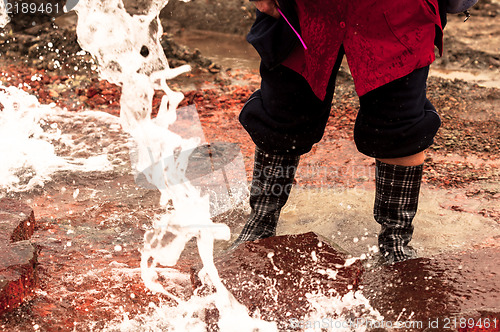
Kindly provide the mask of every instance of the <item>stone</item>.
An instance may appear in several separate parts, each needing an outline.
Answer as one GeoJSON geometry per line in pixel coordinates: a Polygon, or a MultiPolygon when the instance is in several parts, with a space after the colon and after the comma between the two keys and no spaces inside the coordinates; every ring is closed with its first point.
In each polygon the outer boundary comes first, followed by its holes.
{"type": "MultiPolygon", "coordinates": [[[[251,315],[258,315],[265,320],[278,322],[278,328],[285,328],[291,318],[301,320],[314,310],[314,298],[320,298],[334,301],[339,299],[348,292],[357,290],[362,272],[362,267],[359,261],[348,261],[348,255],[339,249],[335,249],[319,236],[314,233],[310,232],[306,234],[278,236],[241,244],[235,249],[216,258],[215,263],[222,281],[237,300],[248,308],[251,315]]],[[[191,278],[194,287],[200,287],[201,283],[198,276],[199,267],[192,267],[191,278]]]]}
{"type": "MultiPolygon", "coordinates": [[[[500,312],[497,308],[500,301],[500,266],[497,261],[500,256],[500,247],[473,249],[451,253],[444,253],[431,257],[424,257],[413,259],[390,265],[382,265],[370,270],[365,271],[361,284],[364,293],[373,307],[383,315],[386,321],[404,321],[422,322],[423,326],[419,331],[424,330],[431,322],[439,321],[439,330],[445,331],[446,322],[451,323],[454,318],[462,322],[478,322],[482,319],[488,319],[492,323],[495,318],[497,323],[496,328],[500,327],[500,312]]],[[[487,329],[489,331],[499,331],[487,329]]]]}
{"type": "Polygon", "coordinates": [[[37,262],[38,250],[37,246],[29,242],[29,239],[32,235],[34,231],[35,220],[33,210],[28,206],[15,200],[4,198],[0,200],[0,315],[17,307],[27,298],[32,294],[37,282],[37,262]]]}
{"type": "Polygon", "coordinates": [[[38,251],[36,246],[27,241],[21,241],[8,245],[0,245],[0,311],[0,315],[17,307],[22,304],[24,300],[32,295],[37,282],[37,271],[36,273],[38,251]]]}
{"type": "Polygon", "coordinates": [[[28,240],[33,235],[35,222],[34,213],[32,209],[27,205],[11,199],[3,198],[0,201],[0,243],[4,243],[7,239],[11,242],[15,242],[23,240],[28,240]]]}

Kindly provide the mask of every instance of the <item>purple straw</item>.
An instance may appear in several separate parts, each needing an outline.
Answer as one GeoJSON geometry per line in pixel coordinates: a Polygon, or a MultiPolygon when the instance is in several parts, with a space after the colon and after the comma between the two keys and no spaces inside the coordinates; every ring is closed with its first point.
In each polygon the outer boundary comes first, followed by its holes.
{"type": "Polygon", "coordinates": [[[280,9],[277,6],[277,9],[280,14],[284,19],[297,36],[300,41],[302,44],[305,50],[307,50],[307,47],[305,43],[298,32],[296,30],[288,20],[280,9]]]}

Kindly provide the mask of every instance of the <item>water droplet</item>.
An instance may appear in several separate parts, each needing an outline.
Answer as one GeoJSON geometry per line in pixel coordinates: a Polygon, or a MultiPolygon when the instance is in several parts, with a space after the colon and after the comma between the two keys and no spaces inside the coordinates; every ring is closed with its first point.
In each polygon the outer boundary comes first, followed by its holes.
{"type": "Polygon", "coordinates": [[[143,45],[140,51],[140,54],[144,57],[148,57],[150,52],[149,51],[148,47],[144,45],[143,45]]]}

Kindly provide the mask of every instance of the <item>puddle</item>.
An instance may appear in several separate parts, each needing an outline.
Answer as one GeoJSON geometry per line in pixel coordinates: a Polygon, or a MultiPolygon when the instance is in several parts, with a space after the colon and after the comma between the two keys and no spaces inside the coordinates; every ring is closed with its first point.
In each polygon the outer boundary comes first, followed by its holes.
{"type": "Polygon", "coordinates": [[[452,80],[457,79],[477,84],[484,87],[495,88],[500,89],[500,71],[484,71],[466,70],[468,71],[452,70],[442,69],[431,66],[430,75],[446,79],[452,80]]]}
{"type": "MultiPolygon", "coordinates": [[[[241,36],[207,31],[189,30],[184,30],[179,36],[175,36],[174,40],[179,43],[185,45],[191,49],[199,49],[203,55],[226,68],[243,69],[259,69],[259,58],[258,54],[248,42],[246,42],[245,37],[241,36]]],[[[451,80],[458,79],[477,84],[485,87],[500,88],[500,71],[460,70],[450,70],[438,68],[431,65],[430,75],[451,80]]],[[[347,63],[345,60],[343,66],[347,69],[347,63]]]]}
{"type": "MultiPolygon", "coordinates": [[[[284,208],[278,230],[278,234],[299,234],[312,230],[356,256],[369,253],[377,243],[377,237],[379,226],[372,217],[372,211],[375,194],[373,190],[359,188],[347,189],[340,187],[330,188],[308,189],[295,188],[292,192],[290,200],[284,208]]],[[[420,197],[419,210],[414,221],[415,231],[412,243],[421,257],[431,257],[438,254],[456,252],[479,245],[499,242],[500,236],[500,224],[492,220],[473,213],[466,213],[449,209],[449,202],[456,201],[457,192],[441,189],[424,189],[420,197]]],[[[479,211],[484,203],[477,201],[479,211]]]]}
{"type": "Polygon", "coordinates": [[[258,54],[252,46],[246,41],[245,36],[197,30],[184,30],[181,34],[173,37],[174,41],[182,45],[186,45],[192,50],[199,49],[202,55],[207,57],[216,63],[221,65],[226,69],[230,68],[235,69],[258,69],[260,61],[258,54]]]}

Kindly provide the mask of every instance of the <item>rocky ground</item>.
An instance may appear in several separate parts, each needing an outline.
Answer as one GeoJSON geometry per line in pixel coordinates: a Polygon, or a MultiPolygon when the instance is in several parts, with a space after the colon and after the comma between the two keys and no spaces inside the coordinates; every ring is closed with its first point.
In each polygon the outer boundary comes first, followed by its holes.
{"type": "MultiPolygon", "coordinates": [[[[441,204],[444,209],[475,214],[500,223],[499,201],[500,197],[500,88],[488,88],[460,79],[449,79],[432,76],[429,80],[429,97],[440,113],[443,124],[427,157],[424,178],[427,188],[458,190],[460,199],[441,204]],[[480,206],[467,203],[480,201],[480,206]]],[[[176,43],[174,38],[191,28],[244,35],[253,18],[251,3],[241,0],[194,1],[187,3],[172,0],[162,12],[164,31],[162,44],[172,67],[187,63],[194,67],[193,71],[172,82],[173,87],[186,93],[182,105],[195,104],[208,140],[238,143],[245,158],[247,173],[251,175],[253,144],[236,119],[248,96],[259,86],[259,75],[253,70],[233,70],[220,66],[198,51],[176,43]]],[[[81,51],[75,35],[74,16],[60,16],[52,23],[40,24],[31,28],[7,26],[0,34],[0,83],[17,86],[39,97],[41,104],[53,103],[74,113],[88,108],[119,115],[120,88],[100,79],[91,56],[81,51]]],[[[358,102],[348,70],[344,68],[341,74],[324,140],[303,160],[304,167],[319,165],[337,170],[325,176],[311,172],[298,173],[297,183],[317,188],[326,182],[344,187],[371,186],[366,176],[350,177],[348,181],[344,176],[352,165],[372,165],[373,161],[358,154],[353,148],[352,133],[358,102]]],[[[432,65],[435,69],[464,71],[500,77],[500,7],[498,2],[483,0],[475,7],[468,22],[463,23],[463,15],[450,16],[445,33],[445,54],[432,65]]],[[[155,210],[152,197],[120,195],[120,184],[131,180],[121,175],[116,188],[108,188],[108,202],[95,206],[73,206],[72,191],[60,193],[58,188],[49,185],[38,193],[35,199],[41,214],[36,231],[42,242],[68,227],[64,210],[56,211],[62,203],[70,206],[76,213],[68,219],[75,225],[96,222],[115,211],[140,215],[137,219],[146,220],[155,210]],[[143,201],[142,205],[138,208],[137,201],[143,201]]],[[[76,297],[77,304],[57,301],[41,291],[38,298],[25,307],[2,322],[7,329],[17,330],[16,326],[29,326],[31,317],[46,317],[51,324],[59,324],[61,330],[69,330],[74,320],[103,318],[94,316],[90,312],[100,310],[88,297],[76,297]]],[[[77,260],[95,256],[79,250],[75,240],[71,251],[61,252],[56,245],[47,245],[41,255],[41,285],[48,290],[54,276],[80,267],[77,260]],[[65,258],[51,263],[59,255],[65,258]]],[[[137,251],[123,250],[117,264],[138,263],[137,251]]],[[[76,183],[96,188],[104,185],[102,179],[80,178],[76,183]]],[[[119,300],[124,291],[102,284],[99,297],[108,292],[119,300]]],[[[136,294],[145,294],[139,279],[128,276],[129,286],[136,294]]],[[[96,243],[104,243],[115,236],[113,227],[106,233],[96,232],[96,243]]],[[[148,305],[149,297],[140,295],[138,299],[120,299],[138,306],[148,305]]],[[[90,285],[74,285],[69,282],[61,281],[74,294],[90,285]]],[[[130,1],[127,5],[131,12],[140,12],[140,2],[130,1]]],[[[158,91],[152,104],[156,113],[162,96],[158,91]]],[[[105,269],[107,265],[96,259],[95,266],[105,269]]],[[[67,242],[69,236],[63,232],[60,241],[67,242]]],[[[123,221],[124,230],[134,228],[123,221]]],[[[67,178],[66,187],[76,186],[67,178]]],[[[135,230],[134,236],[140,240],[140,231],[135,230]]]]}
{"type": "MultiPolygon", "coordinates": [[[[54,22],[25,29],[7,27],[0,36],[0,56],[3,73],[0,79],[6,84],[26,83],[25,89],[29,89],[44,102],[53,102],[71,111],[87,108],[103,110],[115,114],[119,112],[119,88],[99,79],[96,65],[90,55],[82,52],[76,40],[74,15],[58,17],[54,22]],[[40,79],[32,80],[33,75],[39,75],[40,79]]],[[[192,28],[244,34],[248,30],[253,14],[250,3],[240,0],[236,1],[196,1],[185,3],[181,1],[170,1],[161,14],[165,32],[161,42],[172,67],[187,63],[193,65],[194,71],[175,83],[187,94],[184,103],[194,102],[207,126],[207,131],[211,132],[211,126],[218,125],[231,114],[234,118],[247,97],[258,85],[258,78],[254,73],[228,70],[211,61],[197,50],[191,50],[175,42],[175,36],[183,33],[184,29],[192,28]],[[192,90],[192,82],[200,86],[206,81],[211,88],[192,90]]],[[[427,182],[442,186],[463,186],[476,181],[498,181],[498,174],[494,163],[500,151],[498,126],[500,93],[498,89],[489,89],[460,80],[449,80],[432,77],[429,81],[429,97],[439,110],[443,120],[443,126],[438,135],[427,164],[427,182]],[[463,156],[474,156],[485,161],[488,167],[481,167],[446,159],[446,155],[451,153],[463,156]]],[[[485,0],[476,5],[468,22],[463,23],[464,15],[450,15],[445,32],[445,53],[432,67],[444,70],[464,70],[496,75],[500,72],[500,28],[497,22],[500,11],[500,6],[496,2],[485,0]]],[[[333,130],[327,130],[325,140],[329,142],[338,137],[352,139],[351,130],[356,115],[357,101],[350,75],[341,75],[329,125],[333,130]]],[[[227,125],[232,132],[237,131],[241,142],[248,143],[237,124],[231,123],[227,125]]],[[[140,3],[126,2],[130,12],[140,12],[140,3]]],[[[221,138],[222,133],[214,127],[214,136],[221,138]]],[[[157,94],[153,107],[158,106],[161,95],[157,94]]],[[[498,193],[493,191],[491,197],[498,193]]]]}

